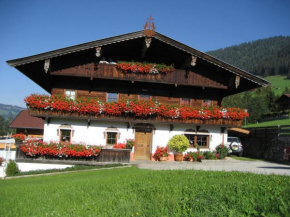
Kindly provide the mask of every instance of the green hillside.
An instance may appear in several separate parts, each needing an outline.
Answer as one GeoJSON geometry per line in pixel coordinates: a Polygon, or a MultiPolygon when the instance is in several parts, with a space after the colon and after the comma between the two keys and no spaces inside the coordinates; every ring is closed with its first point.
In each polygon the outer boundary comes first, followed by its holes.
{"type": "Polygon", "coordinates": [[[272,86],[273,86],[272,89],[273,90],[275,94],[280,95],[278,96],[282,95],[282,94],[286,87],[290,88],[290,79],[286,79],[286,76],[283,76],[278,75],[274,76],[269,76],[264,78],[269,81],[270,81],[272,86]]]}
{"type": "Polygon", "coordinates": [[[0,115],[6,118],[7,120],[11,115],[13,118],[13,119],[18,115],[20,111],[24,109],[24,108],[16,106],[8,105],[4,104],[0,104],[0,115]]]}
{"type": "Polygon", "coordinates": [[[224,61],[237,67],[252,73],[256,75],[262,76],[285,75],[290,74],[290,36],[285,37],[283,36],[278,36],[265,39],[262,39],[233,46],[222,49],[206,52],[210,55],[224,61]]]}

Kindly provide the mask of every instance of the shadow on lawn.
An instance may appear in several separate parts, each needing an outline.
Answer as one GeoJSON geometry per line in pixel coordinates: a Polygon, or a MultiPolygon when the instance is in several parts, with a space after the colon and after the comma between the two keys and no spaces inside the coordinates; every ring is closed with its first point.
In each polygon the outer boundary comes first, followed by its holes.
{"type": "Polygon", "coordinates": [[[289,169],[290,171],[290,167],[286,167],[272,166],[273,167],[269,166],[267,167],[259,167],[257,168],[271,169],[289,169]]]}

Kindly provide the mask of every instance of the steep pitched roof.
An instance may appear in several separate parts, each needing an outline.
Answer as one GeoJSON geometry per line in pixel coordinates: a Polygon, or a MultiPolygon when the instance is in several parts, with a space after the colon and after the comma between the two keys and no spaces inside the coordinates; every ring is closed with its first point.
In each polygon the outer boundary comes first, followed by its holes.
{"type": "Polygon", "coordinates": [[[11,123],[9,127],[12,128],[17,128],[34,129],[44,129],[44,120],[40,118],[30,116],[28,112],[28,110],[22,110],[11,123]]]}
{"type": "MultiPolygon", "coordinates": [[[[22,58],[11,60],[6,61],[10,66],[15,67],[26,64],[34,62],[52,58],[69,54],[81,51],[90,49],[94,49],[97,47],[134,39],[138,38],[145,37],[143,31],[134,32],[117,36],[107,38],[89,42],[64,48],[59,49],[39,54],[22,58]]],[[[167,44],[183,51],[191,55],[193,55],[219,67],[231,72],[255,83],[261,86],[268,86],[269,82],[250,73],[231,65],[211,56],[177,41],[159,33],[155,32],[156,33],[152,37],[167,44]]]]}

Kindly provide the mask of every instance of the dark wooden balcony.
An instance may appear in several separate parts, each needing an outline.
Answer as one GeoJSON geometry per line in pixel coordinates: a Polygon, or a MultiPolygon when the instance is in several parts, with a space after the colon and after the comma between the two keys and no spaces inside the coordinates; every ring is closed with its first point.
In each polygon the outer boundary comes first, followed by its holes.
{"type": "Polygon", "coordinates": [[[120,117],[100,115],[99,116],[81,115],[77,113],[66,113],[54,111],[47,111],[35,109],[28,109],[31,116],[46,118],[56,118],[79,119],[85,119],[89,122],[93,120],[98,120],[116,122],[124,122],[129,123],[128,126],[130,126],[130,123],[146,123],[155,124],[159,123],[166,124],[186,124],[205,125],[209,125],[227,127],[242,127],[242,120],[220,119],[210,119],[206,120],[196,119],[184,119],[186,120],[178,119],[167,119],[160,117],[154,117],[144,118],[129,116],[120,116],[120,117]]]}
{"type": "Polygon", "coordinates": [[[158,74],[154,75],[150,74],[143,75],[145,74],[124,73],[116,69],[116,65],[112,64],[105,64],[101,63],[99,64],[91,63],[87,63],[87,64],[70,67],[69,68],[57,69],[51,72],[51,75],[58,76],[84,77],[86,77],[93,79],[95,78],[106,79],[120,80],[146,82],[158,83],[189,86],[206,87],[220,89],[228,89],[228,87],[224,84],[224,80],[219,77],[214,73],[202,71],[196,72],[188,71],[181,69],[176,69],[172,72],[167,74],[158,74]]]}

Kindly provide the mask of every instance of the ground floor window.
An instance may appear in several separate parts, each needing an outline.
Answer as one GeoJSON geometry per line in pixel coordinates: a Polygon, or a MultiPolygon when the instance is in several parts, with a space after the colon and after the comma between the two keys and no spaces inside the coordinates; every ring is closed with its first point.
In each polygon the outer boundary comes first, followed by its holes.
{"type": "Polygon", "coordinates": [[[117,144],[117,132],[107,132],[106,146],[107,145],[112,145],[117,144]]]}
{"type": "Polygon", "coordinates": [[[60,141],[65,142],[71,142],[71,130],[60,129],[60,141]]]}
{"type": "Polygon", "coordinates": [[[202,135],[194,134],[183,134],[188,138],[189,142],[189,146],[192,147],[196,147],[197,144],[200,148],[208,148],[209,146],[209,135],[204,135],[200,134],[202,135]]]}

